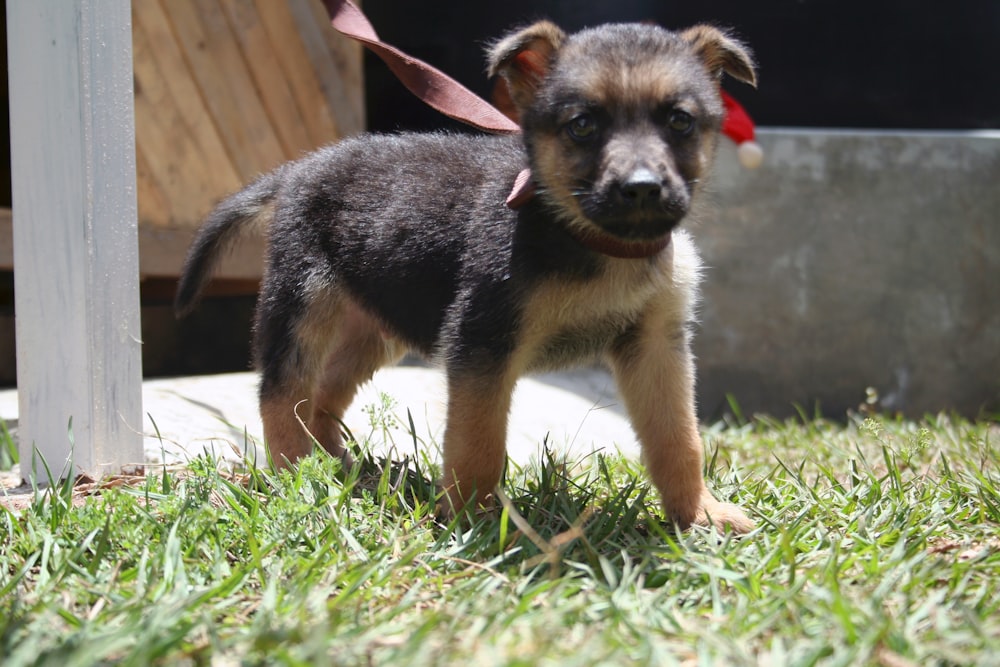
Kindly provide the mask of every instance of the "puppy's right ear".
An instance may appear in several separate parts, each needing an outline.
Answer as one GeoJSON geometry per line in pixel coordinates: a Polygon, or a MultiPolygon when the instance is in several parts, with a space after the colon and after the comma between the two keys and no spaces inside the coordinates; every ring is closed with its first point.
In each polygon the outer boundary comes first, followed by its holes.
{"type": "Polygon", "coordinates": [[[506,82],[511,99],[520,112],[531,104],[540,83],[548,73],[551,67],[555,52],[560,48],[566,37],[565,33],[556,25],[548,21],[541,21],[514,32],[495,43],[488,51],[488,76],[501,75],[506,82]]]}
{"type": "Polygon", "coordinates": [[[739,41],[718,28],[708,25],[697,25],[682,32],[681,36],[694,50],[712,74],[720,78],[724,72],[744,83],[756,87],[757,83],[756,70],[750,50],[739,41]]]}

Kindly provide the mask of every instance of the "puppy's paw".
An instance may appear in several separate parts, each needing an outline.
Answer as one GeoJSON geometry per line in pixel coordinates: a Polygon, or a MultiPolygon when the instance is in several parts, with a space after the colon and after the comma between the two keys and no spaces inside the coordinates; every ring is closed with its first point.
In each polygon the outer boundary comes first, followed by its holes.
{"type": "Polygon", "coordinates": [[[752,530],[755,526],[754,522],[747,516],[741,508],[736,505],[719,501],[706,492],[702,497],[697,513],[692,522],[694,525],[705,526],[714,525],[719,531],[729,530],[738,534],[746,533],[752,530]]]}
{"type": "Polygon", "coordinates": [[[460,495],[453,486],[448,488],[448,492],[443,494],[435,507],[435,515],[440,522],[447,523],[458,517],[470,524],[483,517],[499,518],[500,512],[494,494],[488,495],[480,502],[474,492],[468,499],[460,495]]]}

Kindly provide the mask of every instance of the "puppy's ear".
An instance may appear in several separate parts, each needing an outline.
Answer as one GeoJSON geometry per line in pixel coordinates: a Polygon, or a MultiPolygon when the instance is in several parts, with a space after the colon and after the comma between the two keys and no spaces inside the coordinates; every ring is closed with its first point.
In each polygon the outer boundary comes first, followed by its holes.
{"type": "Polygon", "coordinates": [[[565,33],[556,25],[548,21],[541,21],[514,32],[496,42],[488,51],[488,74],[492,76],[501,75],[506,82],[511,99],[518,110],[522,110],[531,104],[538,86],[550,70],[555,52],[559,49],[566,37],[565,33]]]}
{"type": "Polygon", "coordinates": [[[738,80],[755,87],[757,81],[755,67],[750,50],[743,44],[715,27],[706,25],[698,25],[681,32],[681,38],[689,44],[711,72],[721,78],[722,74],[726,73],[738,80]]]}

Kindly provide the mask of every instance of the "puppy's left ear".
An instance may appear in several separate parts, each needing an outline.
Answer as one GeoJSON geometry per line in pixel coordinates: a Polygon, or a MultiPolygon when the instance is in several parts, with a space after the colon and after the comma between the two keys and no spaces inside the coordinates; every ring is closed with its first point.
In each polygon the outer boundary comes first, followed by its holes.
{"type": "Polygon", "coordinates": [[[698,25],[681,32],[681,38],[689,44],[711,72],[721,78],[722,74],[726,73],[738,80],[755,87],[757,81],[754,61],[748,47],[717,28],[707,25],[698,25]]]}
{"type": "Polygon", "coordinates": [[[565,40],[565,33],[556,25],[548,21],[541,21],[512,33],[495,43],[488,51],[488,73],[490,77],[500,75],[506,81],[511,99],[520,112],[531,104],[540,83],[549,72],[555,54],[565,40]]]}

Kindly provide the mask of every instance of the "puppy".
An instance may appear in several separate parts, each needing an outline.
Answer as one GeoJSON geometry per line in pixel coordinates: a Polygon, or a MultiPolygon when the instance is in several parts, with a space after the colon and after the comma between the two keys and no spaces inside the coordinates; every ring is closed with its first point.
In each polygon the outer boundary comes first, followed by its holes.
{"type": "Polygon", "coordinates": [[[441,362],[446,372],[449,399],[443,449],[443,482],[453,506],[460,509],[474,497],[485,500],[499,482],[504,464],[508,413],[516,380],[528,372],[602,359],[610,365],[642,448],[644,460],[669,518],[682,527],[713,524],[743,533],[754,525],[738,507],[714,499],[702,476],[703,455],[694,406],[694,372],[689,327],[697,294],[699,259],[688,235],[679,229],[710,166],[723,116],[719,82],[723,72],[754,86],[756,73],[749,50],[723,32],[705,25],[675,33],[647,24],[607,25],[569,35],[544,20],[506,36],[489,49],[489,73],[504,77],[524,131],[520,136],[474,136],[439,133],[357,137],[326,147],[264,175],[212,211],[188,254],[175,305],[181,317],[193,308],[221,252],[258,219],[267,224],[269,246],[255,326],[255,359],[262,373],[259,397],[265,438],[274,462],[289,464],[310,453],[314,439],[332,454],[346,458],[339,421],[358,389],[379,368],[413,351],[441,362]],[[531,169],[535,193],[515,210],[504,203],[524,167],[531,169]]]}

